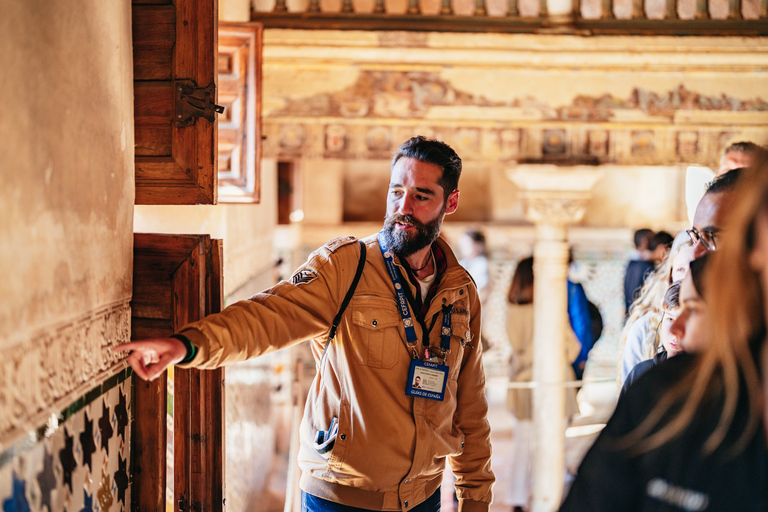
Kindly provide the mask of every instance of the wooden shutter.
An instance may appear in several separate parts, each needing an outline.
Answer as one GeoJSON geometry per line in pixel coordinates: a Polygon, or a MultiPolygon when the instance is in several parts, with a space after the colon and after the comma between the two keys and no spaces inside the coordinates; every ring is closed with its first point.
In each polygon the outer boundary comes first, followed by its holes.
{"type": "Polygon", "coordinates": [[[263,28],[260,23],[220,22],[218,33],[218,72],[219,102],[226,110],[218,119],[218,173],[220,202],[258,203],[260,196],[262,62],[263,28]]]}
{"type": "MultiPolygon", "coordinates": [[[[134,284],[132,306],[132,339],[167,337],[185,324],[221,310],[222,292],[222,243],[205,235],[172,235],[134,234],[134,284]]],[[[174,510],[223,510],[224,488],[224,368],[206,371],[174,369],[174,510]]],[[[134,460],[132,504],[134,510],[165,510],[166,456],[166,379],[162,376],[149,384],[134,376],[134,413],[133,440],[134,460]]]]}
{"type": "Polygon", "coordinates": [[[190,102],[199,106],[215,106],[216,94],[217,2],[207,0],[132,0],[133,31],[136,204],[215,204],[217,199],[216,174],[216,122],[209,108],[209,119],[201,117],[188,119],[185,106],[190,102]],[[186,87],[198,87],[197,92],[190,92],[186,87]]]}

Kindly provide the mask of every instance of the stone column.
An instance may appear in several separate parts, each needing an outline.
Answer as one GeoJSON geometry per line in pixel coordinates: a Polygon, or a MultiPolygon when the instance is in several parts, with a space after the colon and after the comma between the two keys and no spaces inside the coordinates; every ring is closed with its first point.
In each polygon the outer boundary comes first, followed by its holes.
{"type": "Polygon", "coordinates": [[[533,417],[535,428],[532,493],[532,512],[551,512],[557,510],[562,497],[565,471],[564,464],[565,390],[561,384],[564,380],[566,364],[564,336],[569,327],[567,309],[567,262],[568,258],[567,225],[581,220],[592,187],[602,174],[597,168],[588,166],[559,167],[552,165],[522,165],[511,171],[510,178],[523,190],[522,195],[526,203],[526,217],[536,225],[534,252],[534,356],[533,381],[539,384],[533,389],[533,417]]]}

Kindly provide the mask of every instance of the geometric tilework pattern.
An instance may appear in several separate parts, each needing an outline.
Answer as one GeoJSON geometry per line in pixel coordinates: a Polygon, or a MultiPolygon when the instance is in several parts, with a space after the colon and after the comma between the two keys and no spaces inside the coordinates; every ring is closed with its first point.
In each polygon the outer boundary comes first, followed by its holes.
{"type": "Polygon", "coordinates": [[[47,425],[41,427],[0,455],[0,512],[127,512],[130,508],[130,479],[129,475],[131,407],[131,370],[126,368],[76,401],[68,408],[50,419],[47,425]]]}

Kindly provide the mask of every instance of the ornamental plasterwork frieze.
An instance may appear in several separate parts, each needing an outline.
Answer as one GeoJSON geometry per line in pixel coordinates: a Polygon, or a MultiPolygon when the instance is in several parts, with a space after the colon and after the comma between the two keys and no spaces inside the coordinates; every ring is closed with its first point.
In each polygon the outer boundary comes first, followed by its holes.
{"type": "Polygon", "coordinates": [[[6,442],[23,432],[39,427],[51,413],[57,412],[125,366],[123,358],[111,351],[110,347],[130,340],[130,306],[127,300],[100,308],[67,323],[49,328],[31,335],[28,340],[0,353],[0,444],[0,452],[6,442]]]}
{"type": "MultiPolygon", "coordinates": [[[[277,158],[309,158],[369,159],[388,158],[396,144],[417,133],[448,141],[465,159],[493,161],[588,158],[620,165],[668,165],[681,164],[716,165],[725,146],[740,139],[768,143],[768,95],[754,94],[745,87],[733,92],[725,86],[717,93],[706,92],[712,84],[694,85],[679,83],[666,89],[649,89],[648,75],[607,86],[595,75],[583,76],[552,70],[554,80],[587,80],[594,84],[595,94],[556,95],[526,87],[525,79],[500,88],[509,94],[501,94],[499,84],[477,84],[470,89],[465,82],[475,72],[469,68],[449,71],[436,62],[436,70],[355,68],[354,79],[301,97],[284,93],[278,81],[264,92],[273,108],[265,110],[265,156],[277,158]],[[614,87],[621,92],[605,93],[605,87],[614,87]]],[[[312,71],[296,70],[289,79],[308,72],[307,81],[312,82],[312,71]]],[[[511,70],[498,70],[509,79],[511,70]]],[[[724,74],[720,82],[733,79],[724,74]]],[[[755,76],[756,85],[763,78],[755,76]]]]}
{"type": "Polygon", "coordinates": [[[768,127],[698,126],[672,127],[624,127],[585,123],[566,126],[543,123],[527,126],[517,126],[509,123],[466,121],[460,123],[441,121],[425,122],[421,120],[403,121],[366,119],[353,121],[338,119],[329,122],[323,121],[266,119],[264,123],[265,138],[263,156],[273,158],[390,159],[394,147],[416,133],[446,141],[467,161],[513,162],[531,160],[579,160],[592,159],[603,164],[632,165],[664,165],[691,164],[714,166],[719,160],[723,147],[736,140],[768,140],[768,127]]]}

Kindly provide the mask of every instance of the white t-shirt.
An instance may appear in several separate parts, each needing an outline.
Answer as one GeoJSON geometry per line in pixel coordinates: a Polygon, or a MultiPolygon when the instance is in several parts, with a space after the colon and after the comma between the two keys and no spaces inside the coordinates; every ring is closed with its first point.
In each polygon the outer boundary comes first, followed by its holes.
{"type": "MultiPolygon", "coordinates": [[[[416,278],[420,286],[422,300],[426,297],[429,290],[432,284],[435,280],[436,274],[436,265],[434,261],[434,255],[430,250],[430,257],[432,260],[433,271],[431,275],[428,276],[423,279],[416,278]]],[[[415,271],[413,275],[416,275],[415,271]]]]}

